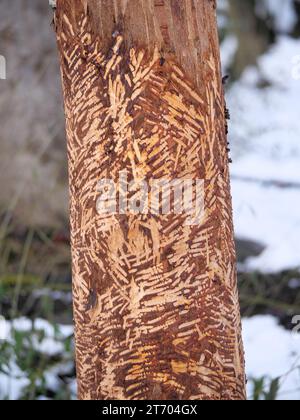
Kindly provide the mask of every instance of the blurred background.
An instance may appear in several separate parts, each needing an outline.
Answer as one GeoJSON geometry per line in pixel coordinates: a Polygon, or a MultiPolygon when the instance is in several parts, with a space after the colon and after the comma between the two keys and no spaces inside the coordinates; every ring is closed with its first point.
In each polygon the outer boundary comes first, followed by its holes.
{"type": "MultiPolygon", "coordinates": [[[[218,18],[224,75],[230,75],[226,87],[226,96],[231,115],[229,138],[233,163],[231,167],[235,225],[239,265],[239,282],[246,353],[249,400],[300,400],[300,333],[296,333],[300,317],[300,210],[300,4],[298,0],[218,0],[218,18]]],[[[71,300],[71,281],[68,215],[67,169],[63,110],[59,69],[54,33],[51,27],[52,14],[47,0],[1,0],[0,5],[0,318],[0,399],[75,399],[76,395],[71,300]]]]}

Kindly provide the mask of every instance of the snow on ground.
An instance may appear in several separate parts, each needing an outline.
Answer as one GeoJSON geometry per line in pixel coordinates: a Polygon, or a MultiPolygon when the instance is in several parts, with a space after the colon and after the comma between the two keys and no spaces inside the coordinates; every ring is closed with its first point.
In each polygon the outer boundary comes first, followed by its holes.
{"type": "Polygon", "coordinates": [[[7,398],[10,400],[18,400],[22,392],[23,388],[29,385],[30,381],[25,373],[20,370],[16,363],[12,360],[9,364],[7,368],[8,373],[0,372],[0,400],[7,398]]]}
{"type": "Polygon", "coordinates": [[[230,67],[237,52],[239,43],[237,37],[233,35],[228,35],[224,40],[220,46],[221,50],[221,56],[223,71],[225,75],[230,67]]]}
{"type": "Polygon", "coordinates": [[[239,238],[249,239],[265,245],[266,249],[259,257],[248,258],[245,268],[250,271],[257,270],[264,272],[272,272],[276,273],[286,269],[300,266],[299,240],[300,234],[299,189],[288,188],[280,190],[279,188],[271,186],[266,186],[256,183],[251,183],[233,180],[232,185],[232,191],[234,200],[235,226],[236,233],[239,238]]]}
{"type": "Polygon", "coordinates": [[[0,340],[6,340],[8,336],[9,332],[9,326],[5,319],[1,316],[0,317],[0,340]]]}
{"type": "Polygon", "coordinates": [[[300,236],[300,124],[299,114],[300,78],[296,77],[300,70],[300,66],[295,59],[300,56],[300,41],[282,35],[270,50],[259,59],[257,67],[247,69],[241,79],[233,85],[227,95],[227,100],[232,116],[230,131],[233,164],[231,169],[236,237],[255,240],[267,246],[261,257],[249,259],[246,269],[255,269],[265,272],[274,272],[286,269],[300,267],[300,256],[298,243],[300,236]]]}
{"type": "MultiPolygon", "coordinates": [[[[297,335],[278,326],[276,318],[269,316],[257,316],[253,318],[243,320],[243,332],[246,357],[246,370],[249,379],[253,377],[257,379],[261,378],[265,376],[274,379],[280,377],[280,389],[278,397],[279,400],[300,400],[300,333],[297,335]]],[[[251,381],[249,381],[248,392],[249,398],[253,392],[251,381]]]]}
{"type": "Polygon", "coordinates": [[[257,0],[256,4],[256,8],[257,12],[263,19],[267,19],[269,15],[274,19],[275,27],[278,32],[285,33],[291,32],[297,21],[295,11],[294,0],[257,0]]]}
{"type": "MultiPolygon", "coordinates": [[[[57,328],[46,321],[41,319],[36,319],[33,324],[32,321],[26,318],[20,318],[10,322],[0,319],[0,339],[3,342],[14,343],[13,337],[14,331],[23,332],[28,332],[31,339],[33,348],[37,351],[49,356],[54,356],[58,354],[65,354],[64,340],[73,335],[73,327],[61,325],[57,328]],[[39,339],[37,333],[42,331],[45,334],[43,340],[39,339]]],[[[4,372],[0,371],[0,399],[7,398],[10,400],[17,400],[21,397],[23,388],[29,385],[30,381],[28,377],[28,373],[21,370],[17,363],[15,355],[11,354],[4,372]]],[[[59,364],[48,369],[45,373],[46,382],[49,389],[57,390],[59,386],[59,380],[58,373],[71,371],[72,365],[71,361],[63,364],[59,364]]],[[[76,389],[75,385],[72,381],[69,386],[72,392],[76,389]]]]}
{"type": "MultiPolygon", "coordinates": [[[[299,371],[300,361],[300,334],[293,333],[285,330],[277,324],[277,319],[270,316],[257,316],[252,318],[243,320],[243,332],[246,357],[246,368],[248,379],[254,378],[258,379],[265,377],[272,379],[281,377],[278,399],[283,400],[300,399],[300,375],[299,371]]],[[[29,384],[29,380],[12,359],[9,368],[9,374],[0,373],[0,399],[4,394],[8,396],[10,400],[17,400],[22,394],[22,389],[29,384]]],[[[45,340],[40,348],[37,344],[37,348],[41,349],[47,354],[53,354],[60,348],[60,344],[55,341],[55,330],[48,322],[41,320],[37,320],[35,324],[36,329],[44,331],[46,336],[45,340]]],[[[69,361],[63,366],[53,367],[46,372],[45,377],[48,388],[54,390],[59,389],[59,380],[58,373],[67,372],[71,370],[71,365],[69,361]]],[[[30,321],[24,318],[14,321],[14,328],[20,331],[31,331],[32,325],[30,321]]],[[[62,335],[66,337],[72,334],[73,326],[61,326],[59,330],[62,335]]],[[[76,396],[76,384],[73,379],[69,385],[72,395],[76,396]]],[[[6,323],[5,327],[5,331],[9,330],[9,334],[8,339],[11,339],[11,323],[6,323]]],[[[249,379],[248,394],[250,398],[253,393],[252,383],[249,379]]]]}

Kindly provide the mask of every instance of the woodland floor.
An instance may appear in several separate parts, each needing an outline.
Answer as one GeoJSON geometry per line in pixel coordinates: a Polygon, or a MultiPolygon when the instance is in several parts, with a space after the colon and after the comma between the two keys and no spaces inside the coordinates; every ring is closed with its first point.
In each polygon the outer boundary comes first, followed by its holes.
{"type": "MultiPolygon", "coordinates": [[[[2,223],[0,239],[0,311],[7,321],[0,321],[0,337],[7,339],[0,342],[0,398],[19,399],[74,399],[76,394],[73,340],[69,238],[66,232],[34,230],[23,230],[14,226],[6,219],[6,229],[2,223]]],[[[264,274],[257,272],[239,272],[240,297],[243,320],[249,384],[249,398],[269,399],[284,398],[300,399],[300,363],[299,338],[292,334],[292,316],[296,313],[300,313],[300,272],[296,270],[288,270],[277,274],[264,274]]],[[[247,253],[257,251],[252,242],[237,241],[240,263],[244,261],[247,253]]]]}

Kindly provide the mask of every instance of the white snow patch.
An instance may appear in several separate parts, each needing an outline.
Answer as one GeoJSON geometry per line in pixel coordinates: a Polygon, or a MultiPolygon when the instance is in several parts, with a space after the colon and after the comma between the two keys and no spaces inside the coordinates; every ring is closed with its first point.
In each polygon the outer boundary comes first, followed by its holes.
{"type": "Polygon", "coordinates": [[[228,0],[218,0],[217,4],[217,8],[218,24],[219,29],[226,29],[228,26],[228,13],[229,5],[228,0]]]}
{"type": "Polygon", "coordinates": [[[19,399],[23,388],[29,385],[30,383],[29,379],[26,376],[18,367],[14,362],[11,362],[7,368],[9,370],[9,374],[0,373],[0,400],[5,398],[13,401],[19,399]]]}
{"type": "Polygon", "coordinates": [[[299,239],[300,235],[300,126],[299,113],[300,81],[292,77],[292,67],[293,57],[300,53],[300,41],[285,37],[280,37],[276,45],[267,53],[259,59],[257,68],[252,67],[246,70],[240,81],[233,85],[227,97],[232,116],[230,135],[233,163],[231,172],[233,177],[232,188],[233,194],[235,227],[237,237],[254,240],[266,244],[266,251],[259,257],[248,261],[248,268],[271,272],[300,267],[299,239]]]}
{"type": "Polygon", "coordinates": [[[260,184],[254,183],[247,183],[239,181],[233,181],[232,188],[234,208],[235,230],[239,238],[253,240],[265,245],[267,249],[258,257],[249,259],[246,265],[247,270],[258,270],[272,273],[287,269],[300,267],[299,254],[300,221],[299,202],[299,190],[290,188],[280,189],[276,187],[265,187],[260,184]]]}
{"type": "Polygon", "coordinates": [[[290,33],[294,28],[297,22],[297,18],[295,9],[294,4],[294,0],[256,0],[256,10],[259,16],[265,19],[271,16],[274,20],[275,25],[275,29],[279,32],[284,33],[290,33]]]}
{"type": "Polygon", "coordinates": [[[224,40],[221,45],[221,58],[222,68],[223,74],[225,74],[231,66],[232,64],[238,49],[239,44],[238,41],[237,37],[233,35],[228,35],[224,40]]]}
{"type": "MultiPolygon", "coordinates": [[[[300,376],[299,372],[300,360],[300,334],[298,338],[292,332],[285,330],[277,324],[277,320],[270,316],[257,316],[252,318],[243,320],[243,333],[246,357],[246,367],[248,378],[260,378],[265,376],[271,379],[281,378],[280,385],[279,400],[300,400],[300,376]]],[[[251,382],[249,380],[248,393],[250,397],[253,393],[251,382]]]]}
{"type": "Polygon", "coordinates": [[[9,326],[7,322],[4,318],[5,317],[0,316],[0,342],[6,340],[9,334],[9,326]]]}
{"type": "Polygon", "coordinates": [[[229,7],[229,5],[228,0],[219,0],[217,3],[217,7],[219,12],[224,12],[228,11],[229,7]]]}
{"type": "MultiPolygon", "coordinates": [[[[0,319],[0,332],[5,331],[6,337],[6,341],[13,343],[13,331],[26,332],[32,332],[32,342],[34,349],[50,356],[64,352],[63,340],[73,335],[73,326],[59,325],[57,329],[47,321],[41,319],[37,319],[33,322],[26,318],[19,318],[11,322],[0,319]],[[37,331],[43,331],[45,335],[44,339],[40,341],[36,335],[37,331]]],[[[14,355],[12,355],[6,369],[8,374],[0,372],[0,399],[7,398],[10,400],[18,400],[22,393],[23,388],[30,384],[30,382],[25,373],[21,371],[16,362],[14,355]]],[[[46,380],[49,381],[49,388],[54,390],[58,385],[58,381],[55,375],[59,372],[70,369],[70,362],[63,366],[61,365],[54,367],[45,374],[46,380]]],[[[74,385],[70,384],[73,390],[74,385]]]]}
{"type": "Polygon", "coordinates": [[[295,278],[290,280],[288,286],[289,284],[289,288],[294,289],[299,289],[300,287],[300,280],[295,278]]]}

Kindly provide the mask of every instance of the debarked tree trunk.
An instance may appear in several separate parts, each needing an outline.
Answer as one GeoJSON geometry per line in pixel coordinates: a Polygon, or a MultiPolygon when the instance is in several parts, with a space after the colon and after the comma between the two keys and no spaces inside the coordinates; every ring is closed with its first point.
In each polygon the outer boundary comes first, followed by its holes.
{"type": "Polygon", "coordinates": [[[215,0],[58,0],[55,15],[55,24],[60,54],[65,105],[70,179],[74,312],[76,327],[76,350],[79,399],[162,400],[203,399],[222,400],[245,398],[245,376],[236,275],[236,259],[234,245],[228,163],[225,112],[216,25],[215,0]],[[161,193],[155,195],[151,188],[159,179],[163,184],[161,193]],[[168,181],[179,187],[170,190],[170,201],[173,205],[167,206],[168,181]],[[187,196],[180,194],[182,180],[189,186],[187,196]],[[204,208],[199,209],[200,203],[199,186],[203,187],[204,208]]]}

